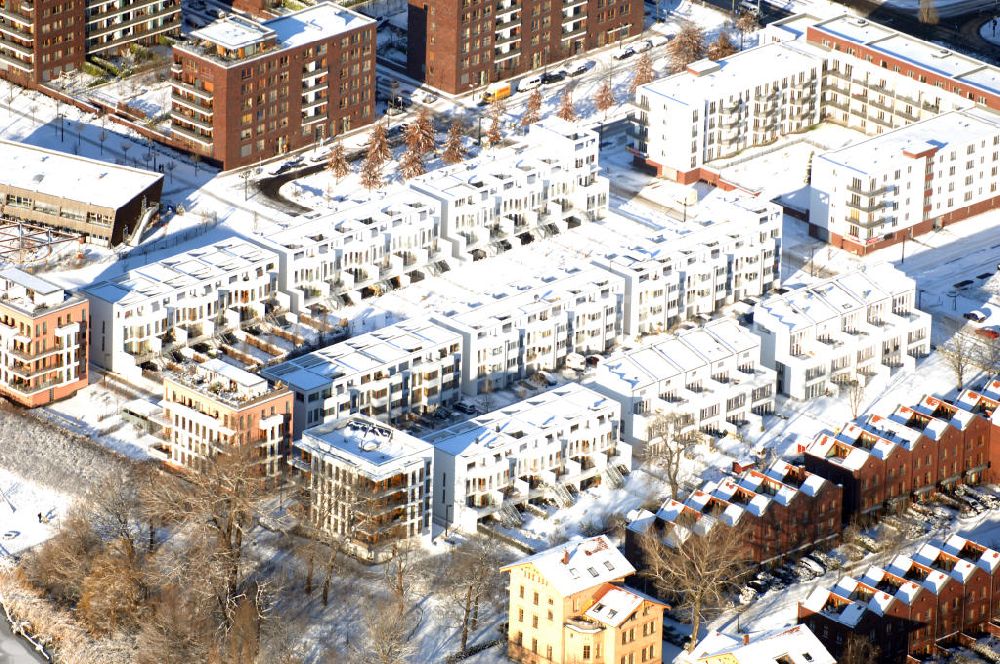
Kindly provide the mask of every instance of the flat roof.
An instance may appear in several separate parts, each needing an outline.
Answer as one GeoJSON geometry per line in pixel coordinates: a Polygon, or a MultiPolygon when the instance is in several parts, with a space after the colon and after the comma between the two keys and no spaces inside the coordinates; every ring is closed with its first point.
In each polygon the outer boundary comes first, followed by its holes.
{"type": "Polygon", "coordinates": [[[816,29],[858,44],[952,79],[957,82],[966,83],[995,94],[1000,94],[1000,70],[977,59],[943,47],[934,43],[921,40],[866,19],[845,14],[816,24],[816,29]]]}
{"type": "Polygon", "coordinates": [[[820,159],[856,171],[861,174],[873,174],[897,168],[902,153],[907,150],[919,152],[929,148],[944,149],[953,144],[962,145],[979,141],[984,138],[1000,134],[1000,114],[982,107],[977,107],[945,113],[816,156],[820,159]]]}
{"type": "Polygon", "coordinates": [[[329,2],[321,2],[299,11],[266,21],[262,24],[277,34],[279,44],[287,48],[325,39],[338,34],[361,27],[367,24],[374,24],[375,20],[329,2]]]}
{"type": "Polygon", "coordinates": [[[766,72],[773,80],[799,73],[811,66],[822,67],[824,55],[821,50],[805,42],[790,42],[774,42],[748,49],[713,63],[716,67],[703,66],[703,61],[695,64],[697,69],[706,72],[698,75],[686,70],[642,86],[642,90],[687,102],[694,99],[715,99],[728,96],[737,90],[745,90],[760,84],[762,72],[766,72]]]}
{"type": "Polygon", "coordinates": [[[111,208],[121,207],[163,178],[162,174],[75,155],[7,140],[0,140],[0,163],[4,164],[0,172],[0,185],[62,198],[90,205],[111,208]]]}
{"type": "Polygon", "coordinates": [[[16,268],[10,268],[0,272],[0,281],[6,281],[15,284],[42,295],[52,294],[63,291],[62,288],[50,282],[16,268]]]}
{"type": "Polygon", "coordinates": [[[241,16],[230,14],[197,30],[191,32],[191,38],[206,40],[233,50],[246,47],[274,35],[274,30],[268,28],[263,24],[241,16]]]}
{"type": "Polygon", "coordinates": [[[304,430],[301,441],[295,443],[296,447],[306,450],[317,456],[338,459],[378,477],[395,472],[412,462],[415,457],[431,459],[433,449],[431,445],[404,432],[365,416],[354,415],[334,421],[304,430]]]}

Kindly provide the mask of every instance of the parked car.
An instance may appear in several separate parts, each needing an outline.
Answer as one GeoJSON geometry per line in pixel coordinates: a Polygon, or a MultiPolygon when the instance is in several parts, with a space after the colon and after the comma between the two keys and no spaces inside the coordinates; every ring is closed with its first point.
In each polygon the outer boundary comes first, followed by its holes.
{"type": "Polygon", "coordinates": [[[977,309],[964,313],[963,317],[969,320],[980,323],[985,321],[989,317],[986,313],[978,309],[977,309]]]}
{"type": "Polygon", "coordinates": [[[532,75],[522,78],[517,85],[517,90],[531,90],[540,87],[543,81],[541,73],[540,74],[532,75]]]}
{"type": "Polygon", "coordinates": [[[461,413],[468,415],[474,415],[478,414],[477,408],[473,405],[463,401],[460,401],[453,406],[455,410],[461,413]]]}
{"type": "Polygon", "coordinates": [[[417,90],[411,95],[411,99],[419,103],[428,104],[432,104],[438,100],[438,96],[435,94],[428,91],[417,90]]]}
{"type": "Polygon", "coordinates": [[[542,371],[538,371],[536,375],[541,382],[545,385],[549,387],[553,387],[558,385],[558,381],[550,375],[542,371]]]}
{"type": "Polygon", "coordinates": [[[975,330],[975,333],[980,336],[987,339],[994,340],[1000,338],[1000,332],[996,329],[989,327],[985,327],[983,328],[979,328],[975,330]]]}
{"type": "Polygon", "coordinates": [[[581,75],[587,72],[594,66],[594,62],[590,60],[580,61],[568,63],[564,66],[569,76],[573,77],[581,75]]]}
{"type": "Polygon", "coordinates": [[[634,43],[635,51],[636,53],[640,53],[645,52],[653,48],[654,45],[652,40],[647,39],[634,43]]]}
{"type": "Polygon", "coordinates": [[[617,60],[623,60],[633,56],[636,52],[633,46],[629,45],[622,48],[614,53],[612,57],[617,60]]]}
{"type": "Polygon", "coordinates": [[[567,77],[567,72],[561,69],[550,71],[543,73],[542,78],[542,83],[546,85],[563,81],[567,77]]]}

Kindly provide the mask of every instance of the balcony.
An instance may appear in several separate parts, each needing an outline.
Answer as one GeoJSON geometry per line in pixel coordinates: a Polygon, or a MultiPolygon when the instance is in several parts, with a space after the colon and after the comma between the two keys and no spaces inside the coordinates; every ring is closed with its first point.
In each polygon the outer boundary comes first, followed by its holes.
{"type": "MultiPolygon", "coordinates": [[[[204,135],[185,128],[174,123],[172,123],[171,129],[173,133],[186,139],[200,144],[204,146],[209,147],[213,145],[213,139],[211,135],[204,135]]],[[[185,116],[181,116],[182,119],[186,120],[185,116]]]]}
{"type": "Polygon", "coordinates": [[[23,13],[12,11],[10,7],[0,7],[0,17],[26,26],[30,26],[34,24],[34,20],[30,15],[32,8],[28,5],[23,5],[22,8],[28,13],[23,13]]]}
{"type": "Polygon", "coordinates": [[[196,99],[192,99],[181,96],[174,91],[171,96],[171,101],[203,115],[212,116],[214,112],[210,104],[196,99]]]}
{"type": "Polygon", "coordinates": [[[520,33],[515,33],[508,36],[500,36],[494,39],[494,46],[497,47],[516,42],[520,41],[521,37],[520,33]]]}
{"type": "Polygon", "coordinates": [[[63,384],[63,381],[58,379],[50,379],[31,385],[26,384],[22,381],[11,381],[6,384],[9,388],[26,395],[30,395],[44,390],[53,387],[63,384]]]}
{"type": "Polygon", "coordinates": [[[179,122],[191,124],[195,127],[211,132],[213,130],[213,126],[210,122],[172,110],[170,114],[171,118],[179,122]]]}
{"type": "Polygon", "coordinates": [[[207,100],[212,100],[214,95],[213,91],[206,90],[185,82],[176,78],[171,81],[173,87],[177,88],[207,100]]]}
{"type": "Polygon", "coordinates": [[[891,191],[894,185],[885,185],[878,187],[871,185],[870,189],[859,186],[852,185],[846,187],[847,191],[867,197],[875,197],[891,191]]]}
{"type": "Polygon", "coordinates": [[[107,41],[100,42],[96,39],[91,39],[92,35],[88,35],[86,48],[89,55],[95,55],[119,48],[123,45],[133,43],[140,39],[180,30],[182,20],[179,6],[175,11],[163,14],[142,17],[127,24],[116,24],[110,32],[121,29],[127,25],[134,26],[148,23],[159,18],[171,17],[170,21],[153,29],[135,31],[131,34],[107,41]]]}
{"type": "Polygon", "coordinates": [[[563,30],[561,37],[561,41],[567,40],[586,35],[587,29],[585,25],[581,24],[578,28],[569,30],[563,30]]]}
{"type": "Polygon", "coordinates": [[[32,34],[26,30],[15,26],[14,24],[8,21],[2,21],[0,24],[0,32],[26,42],[33,42],[34,39],[32,34]]]}
{"type": "Polygon", "coordinates": [[[510,19],[502,21],[498,19],[498,21],[494,27],[495,32],[498,32],[522,25],[521,22],[518,18],[510,18],[510,19]]]}
{"type": "Polygon", "coordinates": [[[29,59],[33,57],[33,51],[28,47],[8,41],[2,41],[0,44],[0,48],[8,49],[14,53],[25,57],[29,59]]]}
{"type": "Polygon", "coordinates": [[[521,48],[515,48],[507,51],[495,51],[494,56],[494,61],[498,63],[521,55],[521,48]]]}
{"type": "Polygon", "coordinates": [[[885,208],[891,207],[891,202],[882,200],[880,201],[875,201],[865,204],[859,203],[855,203],[848,201],[846,204],[848,208],[855,209],[862,212],[869,213],[885,208]]]}

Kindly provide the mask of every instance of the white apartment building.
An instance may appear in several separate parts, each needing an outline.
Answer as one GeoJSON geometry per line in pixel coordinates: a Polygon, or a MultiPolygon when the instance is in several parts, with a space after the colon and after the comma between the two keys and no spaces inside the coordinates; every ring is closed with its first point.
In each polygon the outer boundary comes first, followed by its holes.
{"type": "Polygon", "coordinates": [[[625,280],[625,295],[623,309],[623,332],[629,338],[666,331],[684,320],[713,313],[723,306],[745,298],[763,295],[777,286],[780,277],[781,235],[782,214],[780,206],[732,192],[714,194],[703,201],[691,212],[689,221],[681,232],[663,232],[644,239],[625,249],[611,253],[594,263],[625,280]]]}
{"type": "Polygon", "coordinates": [[[531,127],[528,136],[517,145],[486,155],[480,159],[442,168],[412,180],[408,186],[439,201],[442,207],[441,236],[453,242],[454,257],[463,260],[477,260],[503,251],[531,238],[548,236],[605,217],[608,204],[608,180],[598,174],[598,134],[553,117],[531,127]]]}
{"type": "Polygon", "coordinates": [[[434,518],[437,523],[474,533],[479,521],[489,516],[511,525],[521,522],[518,506],[551,499],[562,507],[573,503],[573,493],[599,482],[621,482],[621,469],[631,469],[631,447],[618,438],[620,410],[617,403],[579,384],[571,383],[428,435],[425,439],[434,446],[434,518]]]}
{"type": "Polygon", "coordinates": [[[280,267],[279,288],[288,297],[287,308],[294,313],[307,312],[314,304],[330,309],[409,284],[412,278],[422,278],[430,266],[452,257],[455,252],[449,241],[441,237],[441,204],[432,198],[405,187],[391,189],[385,198],[360,204],[348,203],[343,207],[328,212],[314,211],[288,224],[283,231],[255,236],[255,241],[277,253],[280,267]]]}
{"type": "Polygon", "coordinates": [[[819,156],[813,162],[809,223],[820,229],[822,237],[832,244],[863,254],[872,246],[884,246],[886,240],[911,237],[996,207],[1000,204],[1000,115],[982,107],[946,113],[819,156]]]}
{"type": "Polygon", "coordinates": [[[621,407],[622,439],[632,445],[637,457],[644,455],[648,445],[656,445],[663,440],[649,441],[649,427],[658,415],[677,415],[675,437],[685,437],[697,431],[720,433],[735,431],[740,424],[759,421],[759,415],[773,411],[775,391],[775,372],[762,366],[760,360],[760,338],[741,327],[734,319],[718,319],[698,328],[692,329],[613,356],[601,363],[587,382],[587,386],[617,402],[621,407]]]}
{"type": "Polygon", "coordinates": [[[753,330],[761,339],[761,358],[764,365],[777,371],[778,391],[798,399],[807,399],[838,391],[838,386],[857,380],[865,382],[878,375],[886,375],[895,367],[915,367],[915,359],[929,353],[931,316],[914,308],[915,281],[887,264],[878,264],[765,299],[753,310],[753,330]]]}
{"type": "Polygon", "coordinates": [[[99,366],[128,378],[141,375],[140,365],[172,344],[187,343],[265,316],[267,303],[273,300],[279,262],[275,253],[239,238],[232,238],[200,248],[181,253],[132,270],[116,278],[97,283],[84,289],[91,310],[90,359],[99,366]]]}
{"type": "Polygon", "coordinates": [[[623,279],[598,268],[589,267],[564,271],[508,287],[491,295],[485,294],[481,302],[473,303],[468,310],[435,318],[444,326],[461,334],[463,342],[462,390],[471,395],[495,389],[504,389],[516,381],[536,372],[556,369],[563,364],[568,353],[606,353],[621,341],[621,303],[624,292],[623,279]]]}
{"type": "Polygon", "coordinates": [[[410,319],[326,347],[262,370],[262,374],[272,380],[286,383],[295,394],[294,414],[295,432],[354,414],[362,414],[386,422],[395,421],[411,413],[431,412],[441,405],[455,402],[461,393],[462,340],[459,334],[426,319],[410,319]]]}
{"type": "Polygon", "coordinates": [[[431,536],[431,510],[434,449],[430,444],[368,417],[353,415],[308,429],[294,445],[290,462],[303,476],[309,489],[309,513],[312,526],[344,539],[353,552],[375,560],[391,557],[393,545],[405,540],[419,539],[429,541],[431,536]]]}
{"type": "Polygon", "coordinates": [[[636,157],[657,168],[658,174],[687,184],[702,179],[714,181],[718,174],[702,169],[713,161],[730,158],[745,149],[770,144],[781,137],[805,131],[822,122],[833,122],[873,136],[976,103],[992,105],[997,99],[998,70],[964,56],[857,17],[845,15],[824,21],[810,15],[796,15],[767,26],[761,45],[716,62],[705,60],[694,63],[684,71],[640,87],[636,94],[632,148],[636,157]]]}
{"type": "Polygon", "coordinates": [[[802,131],[821,122],[820,94],[823,71],[823,53],[808,44],[794,42],[767,44],[743,51],[720,61],[703,60],[690,64],[686,70],[639,87],[636,91],[632,150],[636,157],[657,168],[658,175],[686,183],[696,182],[701,176],[700,168],[708,162],[733,156],[747,148],[772,142],[781,136],[802,131]]]}

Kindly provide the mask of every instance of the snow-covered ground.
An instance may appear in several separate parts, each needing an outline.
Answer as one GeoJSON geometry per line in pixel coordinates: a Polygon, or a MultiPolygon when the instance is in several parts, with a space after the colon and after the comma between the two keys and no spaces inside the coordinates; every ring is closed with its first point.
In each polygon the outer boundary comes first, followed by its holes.
{"type": "Polygon", "coordinates": [[[0,467],[0,565],[7,556],[16,556],[51,537],[61,518],[72,503],[72,498],[63,493],[31,481],[0,467]]]}
{"type": "Polygon", "coordinates": [[[993,44],[1000,46],[1000,18],[995,18],[983,24],[980,29],[980,36],[985,40],[993,44]]]}

